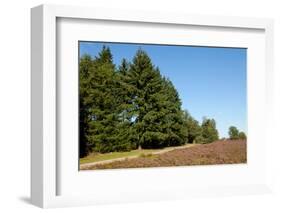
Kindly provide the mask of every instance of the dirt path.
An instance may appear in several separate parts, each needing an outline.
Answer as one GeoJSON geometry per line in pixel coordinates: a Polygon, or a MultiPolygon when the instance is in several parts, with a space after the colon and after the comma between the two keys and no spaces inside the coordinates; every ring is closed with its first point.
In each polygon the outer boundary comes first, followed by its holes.
{"type": "MultiPolygon", "coordinates": [[[[95,162],[80,164],[80,169],[86,170],[88,168],[92,166],[103,164],[113,163],[113,162],[126,160],[131,159],[137,158],[141,156],[140,155],[136,155],[136,156],[123,157],[112,159],[106,160],[95,162]]],[[[145,153],[145,155],[150,154],[154,155],[159,154],[163,154],[170,151],[181,149],[189,148],[199,144],[188,144],[186,145],[185,145],[177,147],[172,147],[166,148],[162,150],[153,151],[148,153],[145,153]]]]}

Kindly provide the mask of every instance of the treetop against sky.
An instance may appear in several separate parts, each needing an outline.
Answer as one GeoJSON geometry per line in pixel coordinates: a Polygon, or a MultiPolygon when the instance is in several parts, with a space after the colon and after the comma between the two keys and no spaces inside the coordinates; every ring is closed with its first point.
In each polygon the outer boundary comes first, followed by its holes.
{"type": "Polygon", "coordinates": [[[239,130],[247,132],[246,123],[247,125],[246,114],[246,79],[247,57],[247,50],[243,48],[226,48],[206,47],[184,46],[158,45],[134,44],[93,42],[79,42],[80,56],[88,54],[94,57],[99,53],[103,45],[108,46],[112,53],[114,62],[118,67],[124,57],[131,62],[137,50],[141,48],[148,54],[155,66],[159,67],[161,74],[171,80],[179,93],[182,103],[182,108],[188,110],[194,118],[201,121],[204,116],[215,118],[220,137],[228,137],[228,128],[231,126],[237,126],[239,130]]]}

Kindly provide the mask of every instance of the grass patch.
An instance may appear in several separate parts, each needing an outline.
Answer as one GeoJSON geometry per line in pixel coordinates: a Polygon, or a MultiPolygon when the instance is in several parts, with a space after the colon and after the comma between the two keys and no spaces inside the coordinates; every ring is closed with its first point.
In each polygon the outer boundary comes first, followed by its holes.
{"type": "Polygon", "coordinates": [[[93,162],[97,162],[101,161],[114,159],[119,158],[127,157],[140,156],[145,156],[151,154],[152,156],[152,152],[154,152],[158,150],[147,149],[143,149],[145,150],[134,150],[127,152],[115,152],[102,154],[98,153],[92,153],[89,155],[83,158],[80,158],[80,164],[90,163],[93,162]]]}
{"type": "Polygon", "coordinates": [[[175,149],[181,148],[185,148],[197,145],[195,144],[186,144],[186,145],[175,147],[168,147],[160,149],[143,149],[139,150],[139,149],[126,152],[114,152],[101,154],[101,153],[94,152],[83,158],[80,158],[80,164],[90,163],[103,161],[108,160],[110,160],[120,158],[136,157],[149,158],[156,158],[157,156],[157,152],[167,151],[171,151],[175,149]]]}

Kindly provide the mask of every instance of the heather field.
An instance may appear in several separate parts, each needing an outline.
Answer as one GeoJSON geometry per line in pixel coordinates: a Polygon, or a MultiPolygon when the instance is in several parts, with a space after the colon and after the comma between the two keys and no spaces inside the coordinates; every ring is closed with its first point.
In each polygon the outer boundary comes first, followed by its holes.
{"type": "Polygon", "coordinates": [[[208,144],[199,144],[192,146],[180,149],[176,149],[162,153],[158,154],[142,154],[134,158],[129,158],[121,160],[106,162],[101,161],[98,163],[84,167],[80,167],[81,170],[111,169],[126,168],[160,167],[182,166],[201,165],[231,164],[240,164],[248,162],[247,161],[246,145],[247,146],[246,140],[221,140],[208,144]]]}
{"type": "Polygon", "coordinates": [[[201,47],[181,45],[170,45],[148,44],[80,41],[79,46],[79,170],[85,170],[180,166],[246,163],[246,142],[247,138],[246,125],[246,88],[247,48],[231,48],[201,47]]]}

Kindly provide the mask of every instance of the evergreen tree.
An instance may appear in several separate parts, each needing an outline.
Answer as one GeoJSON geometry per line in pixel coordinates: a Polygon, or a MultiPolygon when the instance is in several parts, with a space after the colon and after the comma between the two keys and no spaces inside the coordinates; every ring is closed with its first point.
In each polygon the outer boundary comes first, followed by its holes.
{"type": "Polygon", "coordinates": [[[118,93],[116,97],[117,101],[117,109],[119,117],[119,127],[118,125],[119,133],[119,141],[123,141],[124,144],[126,144],[126,149],[124,146],[124,150],[129,150],[134,149],[137,147],[137,141],[136,132],[134,126],[133,127],[134,121],[134,107],[132,99],[134,92],[134,88],[131,84],[130,82],[130,78],[128,75],[129,71],[130,63],[125,60],[127,59],[122,59],[121,64],[118,69],[117,71],[116,80],[117,80],[116,89],[117,93],[118,93]]]}
{"type": "Polygon", "coordinates": [[[92,67],[93,63],[92,64],[92,59],[89,55],[85,55],[81,57],[79,65],[79,153],[80,157],[83,157],[87,155],[91,150],[90,148],[88,139],[89,135],[89,124],[90,118],[89,120],[90,113],[89,115],[90,104],[89,81],[89,77],[92,71],[92,67]]]}
{"type": "Polygon", "coordinates": [[[201,133],[201,128],[198,121],[193,118],[186,109],[185,111],[183,111],[184,122],[185,128],[188,132],[187,142],[190,143],[197,143],[202,142],[202,138],[199,137],[201,133]]]}
{"type": "MultiPolygon", "coordinates": [[[[215,120],[204,118],[201,126],[188,112],[181,110],[181,101],[178,93],[172,82],[165,77],[161,76],[159,68],[155,67],[147,54],[142,50],[138,50],[131,63],[123,59],[117,69],[113,62],[113,57],[109,48],[104,46],[98,56],[93,59],[87,55],[81,56],[79,67],[79,101],[80,113],[79,117],[80,127],[79,137],[80,151],[80,158],[86,155],[91,151],[95,151],[103,153],[117,151],[127,151],[138,148],[157,148],[180,145],[187,143],[208,143],[218,140],[218,133],[215,120]]],[[[245,133],[241,132],[238,135],[241,139],[246,137],[245,133]]]]}
{"type": "Polygon", "coordinates": [[[180,123],[182,123],[180,111],[181,103],[177,92],[174,88],[171,82],[161,76],[159,69],[154,67],[148,55],[143,50],[138,50],[133,60],[128,74],[130,83],[134,88],[132,89],[133,93],[131,97],[132,99],[132,106],[131,111],[134,118],[134,122],[133,126],[136,131],[137,139],[137,144],[139,148],[155,148],[167,146],[178,145],[183,143],[182,134],[180,123]]]}
{"type": "Polygon", "coordinates": [[[91,102],[90,113],[89,131],[88,140],[93,150],[103,153],[106,152],[116,151],[120,151],[126,148],[128,144],[121,144],[125,141],[119,141],[119,133],[118,129],[119,123],[119,119],[117,111],[118,107],[118,92],[116,89],[116,77],[115,66],[113,63],[112,55],[109,48],[104,46],[99,54],[93,62],[93,72],[91,72],[89,85],[89,90],[91,102]]]}
{"type": "Polygon", "coordinates": [[[134,107],[133,100],[135,92],[135,87],[132,85],[129,74],[130,63],[127,62],[126,59],[122,59],[121,64],[117,70],[116,81],[117,82],[116,87],[117,94],[116,98],[118,98],[118,102],[121,119],[123,121],[129,121],[131,122],[134,115],[133,111],[132,113],[134,107]]]}
{"type": "Polygon", "coordinates": [[[242,131],[241,132],[237,129],[238,128],[234,126],[230,126],[229,128],[228,135],[229,133],[229,138],[232,140],[243,139],[241,140],[247,139],[247,138],[246,134],[242,131]]]}
{"type": "Polygon", "coordinates": [[[240,132],[239,133],[239,139],[244,140],[248,139],[247,138],[246,134],[242,131],[240,132]]]}
{"type": "Polygon", "coordinates": [[[216,123],[214,119],[203,118],[203,121],[201,125],[201,134],[202,138],[201,139],[201,143],[210,143],[215,141],[219,139],[218,132],[216,128],[216,123]]]}
{"type": "Polygon", "coordinates": [[[160,102],[162,106],[162,111],[164,114],[162,125],[164,131],[167,135],[166,141],[165,141],[164,145],[167,146],[174,146],[181,145],[186,143],[188,139],[188,130],[184,124],[184,118],[181,109],[181,101],[178,93],[176,89],[170,80],[164,77],[162,79],[164,87],[162,92],[163,98],[164,96],[163,101],[160,102]]]}
{"type": "Polygon", "coordinates": [[[230,126],[229,128],[228,135],[229,133],[229,138],[232,140],[239,139],[239,130],[234,126],[230,126]]]}
{"type": "Polygon", "coordinates": [[[151,124],[149,124],[154,121],[150,119],[155,113],[151,111],[153,108],[152,101],[148,102],[149,96],[153,95],[156,99],[156,94],[161,88],[161,78],[160,73],[156,72],[148,55],[142,50],[138,50],[134,58],[132,63],[128,74],[130,83],[133,87],[132,92],[132,106],[131,111],[134,119],[134,123],[133,127],[136,131],[137,140],[137,144],[138,148],[147,147],[151,138],[155,137],[159,137],[161,135],[156,135],[151,124]],[[151,113],[148,115],[146,114],[151,113]]]}

